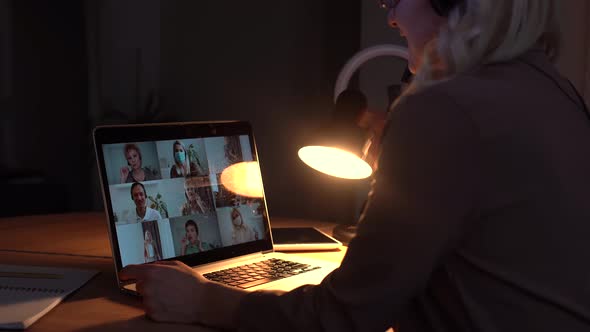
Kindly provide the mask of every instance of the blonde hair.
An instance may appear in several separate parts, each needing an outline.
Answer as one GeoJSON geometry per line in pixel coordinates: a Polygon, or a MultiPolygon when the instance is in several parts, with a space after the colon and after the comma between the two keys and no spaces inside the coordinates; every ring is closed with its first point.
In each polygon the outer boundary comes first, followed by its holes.
{"type": "Polygon", "coordinates": [[[422,63],[411,85],[405,90],[404,95],[410,95],[424,88],[447,80],[457,75],[468,71],[481,64],[487,64],[505,62],[516,58],[536,45],[542,46],[550,58],[556,57],[559,41],[559,30],[557,20],[558,0],[464,0],[464,4],[453,9],[449,15],[448,22],[441,30],[438,36],[426,47],[422,63]]]}

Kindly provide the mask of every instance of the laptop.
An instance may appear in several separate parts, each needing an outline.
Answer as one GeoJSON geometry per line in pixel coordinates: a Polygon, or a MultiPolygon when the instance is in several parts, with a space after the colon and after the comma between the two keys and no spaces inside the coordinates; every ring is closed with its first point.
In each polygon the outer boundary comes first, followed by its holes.
{"type": "Polygon", "coordinates": [[[275,252],[254,137],[250,123],[241,121],[225,121],[109,126],[99,126],[94,131],[94,141],[111,245],[119,289],[136,294],[135,284],[121,281],[117,275],[120,270],[130,264],[147,264],[162,260],[179,260],[192,267],[208,279],[250,291],[262,289],[290,290],[305,284],[318,284],[325,276],[338,267],[337,263],[329,262],[275,252]]]}

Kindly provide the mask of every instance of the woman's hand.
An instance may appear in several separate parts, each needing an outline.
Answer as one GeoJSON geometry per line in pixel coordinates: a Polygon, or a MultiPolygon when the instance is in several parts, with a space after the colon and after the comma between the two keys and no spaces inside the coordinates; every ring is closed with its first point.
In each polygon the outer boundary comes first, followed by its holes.
{"type": "Polygon", "coordinates": [[[126,183],[127,178],[129,174],[129,168],[127,167],[123,167],[120,169],[121,183],[126,183]]]}
{"type": "Polygon", "coordinates": [[[153,264],[143,265],[129,265],[119,273],[120,280],[136,280],[137,291],[142,295],[144,307],[147,316],[156,321],[163,322],[190,323],[197,323],[227,329],[232,329],[236,327],[235,318],[239,304],[246,292],[242,290],[227,287],[207,280],[185,264],[175,261],[161,261],[153,264]]]}
{"type": "Polygon", "coordinates": [[[208,211],[207,204],[206,206],[205,202],[200,199],[198,199],[196,203],[197,203],[198,209],[199,209],[201,213],[207,213],[208,211]]]}

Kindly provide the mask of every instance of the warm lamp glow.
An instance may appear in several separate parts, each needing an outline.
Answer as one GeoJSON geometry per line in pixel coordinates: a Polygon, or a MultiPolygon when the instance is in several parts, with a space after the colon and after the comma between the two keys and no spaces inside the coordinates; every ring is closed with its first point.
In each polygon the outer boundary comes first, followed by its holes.
{"type": "Polygon", "coordinates": [[[323,173],[340,178],[351,179],[363,179],[369,177],[372,173],[372,168],[362,159],[353,153],[336,148],[319,146],[307,146],[300,149],[298,153],[299,157],[303,161],[309,166],[323,173]]]}
{"type": "Polygon", "coordinates": [[[254,161],[249,162],[241,162],[232,165],[223,170],[220,180],[223,185],[230,191],[236,194],[247,197],[259,198],[263,197],[263,186],[258,162],[254,161]]]}

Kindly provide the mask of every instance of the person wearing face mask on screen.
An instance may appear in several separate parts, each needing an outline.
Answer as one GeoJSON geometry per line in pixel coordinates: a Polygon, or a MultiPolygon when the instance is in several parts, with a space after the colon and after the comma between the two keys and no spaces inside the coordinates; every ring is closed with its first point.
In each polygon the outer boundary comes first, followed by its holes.
{"type": "Polygon", "coordinates": [[[197,176],[206,175],[206,173],[200,165],[196,162],[189,161],[188,154],[184,145],[181,141],[175,141],[173,144],[173,152],[174,160],[175,164],[171,167],[170,172],[170,178],[174,178],[192,176],[197,176]]]}
{"type": "Polygon", "coordinates": [[[232,244],[238,244],[253,241],[259,239],[258,233],[254,230],[247,224],[244,221],[242,214],[237,207],[232,208],[230,215],[232,226],[232,244]]]}
{"type": "Polygon", "coordinates": [[[576,89],[559,74],[551,62],[559,43],[556,8],[561,0],[382,0],[390,26],[397,28],[408,41],[410,70],[415,74],[411,83],[391,107],[381,142],[381,153],[368,204],[359,221],[358,229],[340,266],[317,285],[307,285],[285,293],[266,291],[246,292],[209,281],[177,261],[153,266],[128,266],[121,274],[122,278],[142,280],[146,315],[157,321],[194,323],[244,331],[384,331],[391,327],[396,331],[590,331],[590,251],[587,244],[590,236],[590,114],[576,89]]]}

